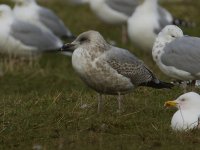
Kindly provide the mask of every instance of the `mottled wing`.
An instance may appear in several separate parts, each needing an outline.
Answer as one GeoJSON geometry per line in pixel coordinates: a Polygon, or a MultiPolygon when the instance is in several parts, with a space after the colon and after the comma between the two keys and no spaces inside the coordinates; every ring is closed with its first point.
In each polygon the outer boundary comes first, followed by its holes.
{"type": "Polygon", "coordinates": [[[105,0],[105,1],[108,6],[114,10],[122,13],[125,14],[125,15],[130,17],[133,13],[135,10],[135,9],[139,4],[139,0],[105,0]]]}
{"type": "Polygon", "coordinates": [[[16,39],[20,41],[21,41],[21,43],[25,44],[25,45],[34,47],[39,50],[50,50],[57,49],[58,47],[58,41],[57,37],[56,37],[52,34],[48,32],[44,32],[39,28],[34,25],[18,20],[15,20],[11,26],[11,30],[10,34],[16,39]]]}
{"type": "Polygon", "coordinates": [[[120,74],[130,79],[134,85],[139,85],[152,81],[154,78],[153,74],[147,68],[143,63],[142,61],[141,61],[128,51],[126,50],[115,47],[112,47],[107,53],[106,55],[107,61],[111,67],[117,71],[120,74]]]}
{"type": "Polygon", "coordinates": [[[194,75],[198,73],[200,73],[200,38],[194,37],[184,36],[186,37],[179,38],[166,45],[166,46],[164,49],[165,53],[161,56],[161,60],[164,65],[168,66],[172,66],[178,69],[186,71],[194,75]]]}
{"type": "Polygon", "coordinates": [[[66,28],[64,24],[52,11],[48,9],[43,7],[39,7],[40,9],[38,11],[39,18],[41,22],[55,34],[60,37],[65,36],[70,36],[72,35],[70,31],[66,28]]]}

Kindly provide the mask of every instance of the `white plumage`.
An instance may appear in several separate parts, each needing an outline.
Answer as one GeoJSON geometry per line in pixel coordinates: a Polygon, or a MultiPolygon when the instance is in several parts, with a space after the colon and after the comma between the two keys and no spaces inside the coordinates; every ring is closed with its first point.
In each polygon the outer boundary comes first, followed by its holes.
{"type": "Polygon", "coordinates": [[[19,55],[31,55],[36,52],[41,52],[45,50],[52,50],[60,48],[62,46],[62,42],[55,36],[51,33],[49,32],[45,32],[41,30],[36,26],[26,23],[15,18],[12,11],[10,7],[6,5],[0,5],[0,10],[1,14],[0,19],[0,44],[1,52],[10,54],[19,55]]]}
{"type": "Polygon", "coordinates": [[[153,57],[154,60],[160,69],[167,75],[173,78],[180,80],[193,80],[200,79],[200,67],[199,69],[200,63],[200,38],[195,37],[185,36],[180,28],[174,25],[168,25],[160,32],[153,47],[152,53],[153,57]]]}
{"type": "Polygon", "coordinates": [[[172,23],[173,19],[170,13],[166,10],[158,5],[157,0],[145,0],[144,3],[138,6],[135,11],[132,15],[128,20],[128,34],[130,39],[136,47],[146,51],[151,51],[155,40],[157,35],[162,28],[167,25],[172,23]]]}
{"type": "Polygon", "coordinates": [[[124,13],[120,12],[119,12],[109,7],[104,0],[91,0],[89,1],[90,7],[95,14],[103,21],[110,24],[122,24],[126,23],[127,20],[129,16],[126,16],[124,13]]]}
{"type": "Polygon", "coordinates": [[[35,0],[12,0],[16,2],[16,4],[13,10],[14,13],[17,18],[24,21],[35,25],[39,27],[43,30],[45,30],[53,33],[57,36],[60,37],[64,37],[69,38],[73,37],[72,33],[70,31],[64,24],[62,20],[52,11],[51,10],[44,7],[38,5],[35,0]]]}
{"type": "Polygon", "coordinates": [[[174,106],[178,108],[178,110],[173,116],[171,122],[171,126],[173,130],[180,131],[186,131],[192,129],[198,128],[199,124],[200,108],[200,95],[194,92],[191,92],[184,94],[177,98],[176,100],[172,101],[167,101],[165,104],[166,107],[169,107],[174,106]]]}

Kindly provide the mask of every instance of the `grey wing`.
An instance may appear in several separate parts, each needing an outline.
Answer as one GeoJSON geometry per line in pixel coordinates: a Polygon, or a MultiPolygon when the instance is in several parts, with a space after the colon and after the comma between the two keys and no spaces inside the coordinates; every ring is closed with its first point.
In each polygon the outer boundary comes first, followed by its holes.
{"type": "Polygon", "coordinates": [[[39,28],[34,25],[18,20],[15,20],[13,24],[11,26],[11,32],[10,32],[13,37],[18,40],[25,45],[34,47],[39,50],[53,50],[59,48],[59,42],[60,42],[58,38],[51,33],[49,32],[44,32],[39,28]]]}
{"type": "Polygon", "coordinates": [[[161,57],[161,62],[167,66],[173,66],[178,69],[186,71],[194,75],[198,73],[200,73],[200,38],[194,37],[184,36],[186,37],[179,38],[177,39],[165,46],[164,50],[165,52],[161,57]]]}
{"type": "Polygon", "coordinates": [[[136,85],[140,85],[151,81],[155,78],[149,69],[144,65],[142,61],[141,61],[131,53],[129,51],[115,47],[113,47],[107,52],[106,57],[108,64],[120,74],[130,79],[133,84],[136,85]]]}
{"type": "Polygon", "coordinates": [[[66,28],[63,22],[50,10],[46,8],[42,7],[40,7],[40,9],[38,11],[39,18],[42,23],[48,28],[56,35],[60,37],[65,37],[63,36],[71,37],[72,35],[68,28],[66,28]]]}
{"type": "Polygon", "coordinates": [[[159,28],[154,29],[154,33],[158,34],[165,26],[172,24],[173,19],[172,18],[168,11],[167,11],[163,8],[162,7],[158,7],[159,21],[158,19],[159,24],[159,28]]]}
{"type": "Polygon", "coordinates": [[[139,4],[139,0],[105,0],[106,4],[111,8],[114,10],[115,10],[124,14],[125,14],[125,15],[130,17],[133,13],[135,10],[135,9],[139,4]]]}

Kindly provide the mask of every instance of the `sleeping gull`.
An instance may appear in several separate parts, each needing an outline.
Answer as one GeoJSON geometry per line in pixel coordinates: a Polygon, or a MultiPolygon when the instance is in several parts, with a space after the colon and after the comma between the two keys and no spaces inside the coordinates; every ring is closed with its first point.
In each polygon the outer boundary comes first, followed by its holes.
{"type": "Polygon", "coordinates": [[[178,27],[174,25],[168,25],[160,32],[153,47],[152,53],[153,57],[154,60],[163,73],[171,77],[176,79],[185,81],[188,80],[193,80],[200,79],[200,38],[188,36],[184,36],[182,30],[178,27]]]}
{"type": "Polygon", "coordinates": [[[12,0],[16,2],[16,4],[13,10],[15,15],[17,18],[30,23],[36,25],[41,28],[45,30],[47,30],[53,32],[56,36],[61,37],[68,38],[72,38],[73,36],[71,32],[69,30],[64,24],[62,20],[57,17],[52,11],[46,8],[42,7],[37,4],[35,0],[12,0]]]}
{"type": "Polygon", "coordinates": [[[62,42],[55,36],[50,32],[45,32],[41,30],[36,26],[26,23],[15,18],[12,11],[10,7],[6,5],[0,5],[0,42],[1,52],[17,55],[31,55],[36,53],[34,52],[39,52],[39,51],[59,49],[62,45],[62,42]]]}
{"type": "Polygon", "coordinates": [[[121,108],[121,95],[128,93],[138,86],[146,86],[155,88],[159,89],[164,88],[170,88],[174,85],[167,83],[163,82],[157,79],[154,75],[143,62],[136,57],[127,50],[112,46],[108,44],[100,34],[99,32],[93,31],[88,31],[79,35],[76,40],[69,44],[64,45],[62,49],[64,51],[70,51],[68,50],[74,51],[72,55],[72,63],[73,67],[80,77],[89,87],[93,89],[100,94],[98,101],[98,111],[99,113],[102,99],[102,94],[118,95],[118,100],[119,112],[121,108]]]}
{"type": "Polygon", "coordinates": [[[165,9],[158,5],[158,4],[157,0],[145,0],[142,4],[137,7],[132,15],[128,20],[128,35],[130,39],[136,47],[140,48],[142,50],[149,51],[151,52],[154,43],[158,33],[167,25],[174,24],[174,23],[179,25],[183,22],[187,24],[189,26],[190,23],[186,23],[185,21],[181,21],[178,19],[173,19],[172,15],[165,9]]]}
{"type": "Polygon", "coordinates": [[[167,101],[165,104],[166,107],[177,107],[178,109],[178,110],[173,116],[171,122],[171,126],[173,130],[180,131],[186,131],[192,129],[199,128],[200,107],[200,95],[194,92],[190,92],[182,95],[175,100],[173,101],[167,101]]]}
{"type": "Polygon", "coordinates": [[[99,18],[104,22],[110,24],[121,24],[122,26],[122,41],[125,42],[126,42],[126,37],[127,33],[126,24],[128,19],[132,14],[139,3],[139,0],[88,0],[91,9],[96,15],[99,18]]]}

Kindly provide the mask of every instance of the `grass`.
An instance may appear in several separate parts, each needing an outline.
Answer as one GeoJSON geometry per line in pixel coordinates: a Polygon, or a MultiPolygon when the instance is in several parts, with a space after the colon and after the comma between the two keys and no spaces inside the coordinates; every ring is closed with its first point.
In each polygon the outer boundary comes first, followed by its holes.
{"type": "MultiPolygon", "coordinates": [[[[139,150],[156,149],[163,150],[180,149],[184,150],[188,149],[197,150],[200,146],[200,132],[195,130],[187,133],[178,133],[171,130],[170,125],[171,116],[176,110],[167,110],[163,108],[163,104],[167,100],[176,98],[184,92],[181,88],[176,87],[172,90],[156,90],[149,88],[139,88],[124,98],[123,105],[125,111],[121,115],[117,114],[117,102],[115,97],[106,95],[104,103],[104,109],[102,114],[97,114],[96,93],[84,85],[83,83],[73,71],[70,58],[57,54],[44,54],[38,61],[34,61],[31,66],[24,62],[19,63],[7,60],[6,56],[1,56],[1,66],[4,75],[0,77],[0,149],[5,150],[10,150],[14,149],[25,150],[31,149],[40,150],[62,150],[71,149],[75,150],[84,149],[90,150],[103,149],[113,149],[118,150],[135,149],[139,150]]],[[[61,0],[51,1],[40,0],[40,4],[53,9],[65,22],[76,35],[84,31],[92,29],[100,31],[105,38],[115,40],[118,46],[126,48],[130,50],[137,56],[143,60],[155,73],[158,77],[164,80],[170,81],[170,79],[161,73],[152,60],[150,54],[142,52],[134,47],[130,42],[127,44],[122,44],[120,39],[120,27],[113,26],[104,24],[95,17],[91,12],[88,6],[72,6],[61,0]]],[[[200,0],[196,1],[174,2],[162,2],[176,17],[189,18],[199,24],[200,0]]],[[[193,29],[184,29],[186,34],[191,35],[200,36],[200,27],[193,29]]],[[[3,3],[9,3],[5,0],[0,0],[3,3]]],[[[200,92],[199,88],[194,90],[200,92]]]]}

